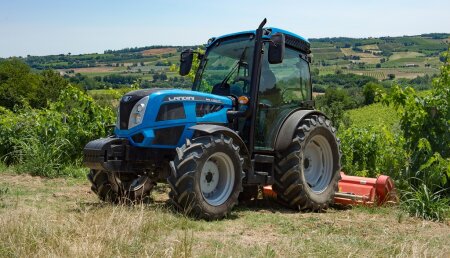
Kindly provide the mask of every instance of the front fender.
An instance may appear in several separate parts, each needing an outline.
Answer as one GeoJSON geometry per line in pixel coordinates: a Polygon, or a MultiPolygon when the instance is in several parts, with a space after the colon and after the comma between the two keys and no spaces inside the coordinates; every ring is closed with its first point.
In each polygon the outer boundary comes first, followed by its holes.
{"type": "Polygon", "coordinates": [[[248,149],[246,145],[242,139],[236,132],[229,128],[224,126],[212,124],[199,124],[189,127],[190,131],[191,130],[202,132],[208,134],[221,133],[233,139],[234,143],[238,144],[239,146],[244,159],[244,164],[248,167],[250,163],[250,155],[248,149]]]}

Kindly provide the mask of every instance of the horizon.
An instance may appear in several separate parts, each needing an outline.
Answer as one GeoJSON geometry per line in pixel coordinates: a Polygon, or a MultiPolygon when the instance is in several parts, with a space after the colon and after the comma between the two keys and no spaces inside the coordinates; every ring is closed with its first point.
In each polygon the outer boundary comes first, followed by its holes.
{"type": "Polygon", "coordinates": [[[450,2],[443,3],[436,0],[424,1],[409,1],[401,0],[393,3],[387,0],[361,2],[353,0],[345,0],[346,6],[342,3],[319,1],[313,3],[298,1],[280,1],[276,3],[262,0],[255,6],[255,1],[242,3],[233,0],[226,4],[202,1],[186,4],[180,4],[173,0],[169,1],[156,0],[151,3],[141,0],[126,3],[118,1],[90,1],[82,0],[75,3],[64,3],[48,0],[37,2],[29,0],[20,0],[12,2],[0,2],[0,10],[9,10],[0,17],[0,58],[56,55],[71,53],[73,55],[103,52],[109,50],[159,45],[164,46],[188,46],[204,44],[209,38],[235,32],[255,29],[264,17],[268,19],[267,27],[278,27],[295,33],[309,39],[342,37],[349,38],[370,38],[413,36],[431,33],[450,33],[450,17],[446,12],[450,7],[450,2]],[[210,7],[210,12],[199,13],[206,6],[210,7]],[[145,24],[156,24],[153,26],[145,26],[145,24]],[[279,10],[276,12],[266,10],[279,10]]]}
{"type": "MultiPolygon", "coordinates": [[[[100,54],[104,54],[104,52],[109,50],[114,51],[124,50],[124,49],[152,47],[162,47],[160,48],[169,47],[177,47],[198,46],[206,44],[204,43],[199,43],[201,44],[185,45],[155,45],[137,46],[133,46],[115,49],[112,49],[108,48],[98,52],[73,53],[69,51],[70,52],[64,53],[49,54],[37,55],[14,56],[4,57],[0,57],[0,58],[4,58],[4,59],[17,57],[18,58],[25,58],[28,56],[48,56],[67,55],[70,53],[70,55],[77,55],[100,54]]],[[[331,37],[309,38],[305,38],[309,41],[311,40],[324,39],[348,38],[351,39],[360,39],[381,38],[388,37],[392,38],[403,37],[411,37],[420,36],[424,34],[450,34],[450,33],[446,32],[431,32],[429,33],[424,33],[417,35],[402,35],[398,36],[394,35],[394,36],[364,37],[347,37],[343,36],[331,37]]]]}

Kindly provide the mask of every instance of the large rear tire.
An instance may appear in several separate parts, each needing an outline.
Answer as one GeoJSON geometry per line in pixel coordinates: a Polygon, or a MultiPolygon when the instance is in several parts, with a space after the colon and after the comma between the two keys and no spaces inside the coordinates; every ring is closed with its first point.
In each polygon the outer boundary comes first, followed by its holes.
{"type": "Polygon", "coordinates": [[[283,204],[289,207],[301,210],[317,211],[321,211],[327,208],[334,199],[334,195],[338,188],[338,182],[340,179],[340,158],[339,141],[335,136],[336,129],[332,127],[331,121],[323,116],[311,115],[301,121],[291,143],[288,147],[286,151],[277,153],[276,164],[275,183],[272,188],[277,194],[277,199],[283,204]]]}
{"type": "Polygon", "coordinates": [[[211,220],[220,219],[228,215],[234,206],[238,201],[239,194],[242,190],[242,179],[244,174],[242,168],[243,160],[239,154],[239,147],[233,143],[232,139],[221,134],[198,137],[192,141],[188,140],[182,147],[177,148],[177,154],[174,160],[170,164],[172,172],[168,180],[171,190],[170,197],[176,206],[187,214],[200,218],[211,220]]]}
{"type": "Polygon", "coordinates": [[[156,184],[147,177],[143,176],[130,175],[128,176],[120,176],[116,173],[99,170],[90,170],[87,176],[92,185],[91,190],[96,193],[100,200],[113,203],[130,202],[134,203],[143,201],[149,198],[151,191],[156,184]]]}

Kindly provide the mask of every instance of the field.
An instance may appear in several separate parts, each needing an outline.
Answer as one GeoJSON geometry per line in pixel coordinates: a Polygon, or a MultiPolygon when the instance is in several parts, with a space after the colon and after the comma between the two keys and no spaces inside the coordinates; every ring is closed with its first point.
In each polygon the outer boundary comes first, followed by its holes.
{"type": "Polygon", "coordinates": [[[173,211],[166,201],[167,188],[163,185],[159,186],[151,203],[134,206],[115,206],[99,202],[89,188],[86,179],[47,179],[3,172],[0,178],[0,257],[56,256],[63,257],[101,257],[124,256],[181,257],[199,256],[204,257],[311,257],[332,257],[355,256],[376,257],[385,256],[408,257],[415,256],[450,257],[450,228],[448,224],[424,221],[407,217],[397,207],[377,208],[357,208],[345,210],[331,209],[326,213],[300,213],[284,209],[270,202],[261,200],[257,202],[237,207],[228,219],[210,222],[193,220],[173,211]]]}
{"type": "Polygon", "coordinates": [[[157,48],[155,49],[151,49],[142,51],[142,55],[145,56],[149,56],[165,54],[170,53],[175,53],[177,52],[176,48],[157,48]]]}
{"type": "Polygon", "coordinates": [[[399,119],[397,113],[393,107],[383,105],[380,103],[376,103],[371,105],[365,106],[361,108],[353,109],[348,111],[352,126],[357,127],[372,126],[376,128],[380,128],[384,127],[388,128],[394,128],[398,127],[399,119]]]}

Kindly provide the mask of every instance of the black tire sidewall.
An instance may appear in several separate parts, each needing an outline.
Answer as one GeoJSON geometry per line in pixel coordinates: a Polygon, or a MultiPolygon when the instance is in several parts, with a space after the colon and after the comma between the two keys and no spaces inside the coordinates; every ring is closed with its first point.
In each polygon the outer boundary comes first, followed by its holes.
{"type": "Polygon", "coordinates": [[[300,172],[300,179],[304,187],[303,189],[309,199],[316,203],[325,203],[329,201],[333,197],[336,190],[335,186],[340,177],[339,178],[340,163],[339,161],[340,157],[339,150],[339,146],[335,137],[333,133],[326,127],[317,123],[317,126],[313,127],[302,144],[302,149],[300,152],[300,162],[299,166],[300,172]],[[324,136],[330,145],[331,150],[333,158],[333,162],[332,175],[328,184],[327,188],[323,191],[319,193],[315,192],[308,186],[307,181],[305,177],[304,158],[305,153],[304,151],[306,147],[310,142],[312,138],[317,135],[324,136]]]}
{"type": "Polygon", "coordinates": [[[210,145],[214,147],[205,148],[200,161],[198,160],[196,171],[194,178],[194,184],[193,189],[195,193],[196,202],[205,213],[212,214],[223,214],[228,212],[230,208],[236,204],[239,194],[242,189],[242,167],[240,159],[239,153],[233,149],[233,147],[225,142],[221,143],[217,143],[210,145]],[[219,152],[221,152],[227,155],[231,160],[233,164],[235,175],[233,188],[227,200],[223,203],[221,205],[215,206],[209,204],[204,197],[200,187],[201,177],[201,172],[203,167],[212,155],[219,152]]]}

